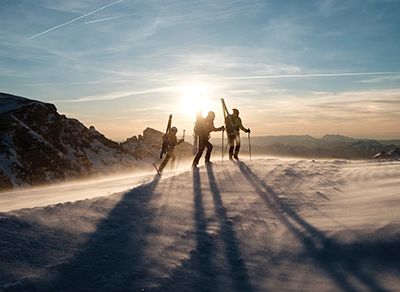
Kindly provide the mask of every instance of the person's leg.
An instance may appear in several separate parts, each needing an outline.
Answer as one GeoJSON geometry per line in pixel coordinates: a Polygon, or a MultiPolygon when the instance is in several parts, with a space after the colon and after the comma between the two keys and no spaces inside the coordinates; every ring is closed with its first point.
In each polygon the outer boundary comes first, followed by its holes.
{"type": "Polygon", "coordinates": [[[238,160],[239,159],[238,156],[240,150],[241,144],[240,136],[238,134],[235,138],[235,142],[236,144],[235,149],[234,158],[238,160]]]}
{"type": "Polygon", "coordinates": [[[168,162],[170,158],[170,154],[168,153],[167,153],[165,158],[161,164],[159,168],[159,172],[161,173],[165,167],[168,162]]]}
{"type": "Polygon", "coordinates": [[[199,136],[199,146],[198,151],[193,161],[192,165],[195,166],[198,164],[201,157],[206,146],[205,142],[208,140],[203,138],[204,137],[199,136]]]}
{"type": "Polygon", "coordinates": [[[211,153],[213,148],[213,145],[207,140],[206,144],[207,150],[206,154],[205,159],[206,162],[210,162],[211,153]]]}
{"type": "Polygon", "coordinates": [[[232,160],[234,149],[235,135],[228,135],[229,151],[229,159],[232,160]]]}

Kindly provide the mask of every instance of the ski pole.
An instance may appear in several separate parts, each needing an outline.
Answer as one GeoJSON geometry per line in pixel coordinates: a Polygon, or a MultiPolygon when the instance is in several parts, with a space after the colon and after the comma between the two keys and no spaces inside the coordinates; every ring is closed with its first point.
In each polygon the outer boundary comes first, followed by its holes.
{"type": "MultiPolygon", "coordinates": [[[[176,168],[178,169],[180,162],[181,158],[182,150],[183,147],[181,145],[179,153],[177,166],[176,168]]],[[[185,130],[183,130],[183,138],[182,138],[184,141],[185,137],[185,130]]]]}
{"type": "Polygon", "coordinates": [[[229,144],[229,139],[226,143],[224,150],[224,154],[228,152],[227,151],[229,144]]]}
{"type": "Polygon", "coordinates": [[[251,146],[250,131],[248,134],[248,140],[249,152],[250,162],[252,159],[251,150],[251,146]]]}
{"type": "Polygon", "coordinates": [[[224,129],[222,132],[222,141],[221,148],[222,162],[224,158],[224,129]]]}

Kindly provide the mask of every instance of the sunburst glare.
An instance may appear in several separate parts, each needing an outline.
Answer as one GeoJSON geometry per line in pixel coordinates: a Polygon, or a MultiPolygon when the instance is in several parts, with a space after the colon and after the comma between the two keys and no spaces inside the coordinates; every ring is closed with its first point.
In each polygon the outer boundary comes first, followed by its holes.
{"type": "Polygon", "coordinates": [[[196,115],[200,111],[204,115],[213,108],[213,104],[211,100],[212,96],[212,90],[211,86],[204,84],[191,84],[182,87],[182,94],[180,100],[180,106],[181,110],[184,114],[192,117],[196,115]]]}

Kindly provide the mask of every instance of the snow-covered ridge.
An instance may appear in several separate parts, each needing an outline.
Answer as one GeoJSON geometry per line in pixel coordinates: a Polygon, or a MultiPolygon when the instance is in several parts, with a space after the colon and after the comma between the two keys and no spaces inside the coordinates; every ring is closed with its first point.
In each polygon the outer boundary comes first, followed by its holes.
{"type": "Polygon", "coordinates": [[[92,127],[88,128],[76,119],[72,119],[58,113],[56,108],[53,104],[45,103],[7,94],[0,93],[0,189],[21,186],[33,185],[47,183],[79,177],[130,169],[141,166],[147,155],[137,156],[134,151],[127,151],[118,143],[107,138],[92,127]]]}

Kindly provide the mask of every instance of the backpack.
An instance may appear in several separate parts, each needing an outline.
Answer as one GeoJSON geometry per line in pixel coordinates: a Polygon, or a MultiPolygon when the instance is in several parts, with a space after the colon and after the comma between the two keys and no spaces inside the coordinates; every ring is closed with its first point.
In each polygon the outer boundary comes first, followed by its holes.
{"type": "Polygon", "coordinates": [[[206,121],[205,122],[205,118],[201,117],[198,116],[195,123],[194,128],[194,134],[197,135],[202,135],[200,134],[204,133],[206,121]]]}
{"type": "Polygon", "coordinates": [[[235,128],[234,127],[234,120],[232,116],[233,115],[227,115],[225,118],[225,127],[226,127],[225,129],[228,135],[229,134],[235,134],[237,132],[235,128]]]}

